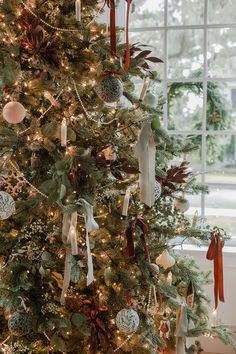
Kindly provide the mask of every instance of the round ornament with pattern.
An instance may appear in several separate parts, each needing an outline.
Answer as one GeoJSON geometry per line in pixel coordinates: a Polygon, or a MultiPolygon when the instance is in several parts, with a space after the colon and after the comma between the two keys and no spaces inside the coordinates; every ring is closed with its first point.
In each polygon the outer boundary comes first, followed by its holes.
{"type": "Polygon", "coordinates": [[[11,101],[6,104],[3,109],[3,116],[5,120],[9,123],[13,124],[17,124],[21,122],[25,117],[26,115],[26,111],[24,107],[21,103],[15,101],[11,101]]]}
{"type": "Polygon", "coordinates": [[[100,99],[107,103],[111,103],[115,102],[119,100],[123,94],[123,85],[120,79],[116,77],[109,75],[110,76],[105,76],[101,78],[97,86],[96,91],[100,99]]]}
{"type": "Polygon", "coordinates": [[[15,211],[15,202],[11,195],[3,191],[0,191],[0,220],[4,220],[9,218],[15,211]]]}
{"type": "Polygon", "coordinates": [[[131,309],[123,309],[117,314],[116,319],[116,324],[119,330],[123,333],[130,333],[134,332],[138,329],[139,323],[139,318],[138,314],[135,310],[131,309]]]}
{"type": "Polygon", "coordinates": [[[155,181],[155,192],[154,190],[155,196],[155,200],[158,200],[160,198],[162,191],[161,184],[157,181],[155,181]]]}
{"type": "Polygon", "coordinates": [[[32,331],[33,325],[33,318],[31,313],[25,312],[15,312],[13,314],[8,321],[8,327],[11,334],[15,336],[20,337],[26,335],[32,331]]]}

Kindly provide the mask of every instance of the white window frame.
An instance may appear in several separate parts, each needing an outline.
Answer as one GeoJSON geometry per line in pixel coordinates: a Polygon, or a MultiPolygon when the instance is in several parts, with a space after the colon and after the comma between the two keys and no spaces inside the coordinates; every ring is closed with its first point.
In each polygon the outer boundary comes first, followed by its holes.
{"type": "MultiPolygon", "coordinates": [[[[201,136],[202,140],[201,153],[201,184],[211,186],[217,185],[214,183],[206,183],[205,173],[206,175],[206,162],[207,156],[206,141],[207,135],[221,136],[229,136],[236,135],[236,130],[206,130],[207,110],[207,87],[209,82],[221,82],[223,83],[236,82],[236,76],[231,78],[219,77],[210,78],[207,74],[208,69],[207,64],[208,34],[208,29],[221,28],[236,28],[236,23],[208,24],[208,0],[204,0],[204,21],[202,25],[168,25],[168,0],[164,0],[164,26],[129,28],[129,32],[138,32],[159,31],[164,33],[164,46],[163,50],[164,54],[164,70],[162,83],[163,85],[163,94],[167,104],[164,105],[163,120],[163,125],[170,135],[183,135],[181,136],[196,135],[201,136]],[[203,41],[203,76],[200,78],[184,78],[172,79],[168,78],[168,31],[173,30],[183,30],[187,29],[202,29],[204,34],[203,41]],[[168,85],[172,83],[188,83],[197,83],[201,82],[203,85],[203,98],[202,121],[202,130],[168,130],[168,118],[167,99],[168,85]]],[[[125,14],[126,2],[123,0],[120,4],[118,11],[119,15],[119,22],[125,26],[125,14]]],[[[206,199],[204,192],[201,195],[201,203],[200,207],[202,220],[205,220],[206,199]]],[[[236,234],[232,239],[231,244],[236,246],[236,234]]],[[[232,187],[232,184],[223,183],[225,187],[232,187]]],[[[235,210],[235,217],[236,215],[236,208],[235,210]]]]}

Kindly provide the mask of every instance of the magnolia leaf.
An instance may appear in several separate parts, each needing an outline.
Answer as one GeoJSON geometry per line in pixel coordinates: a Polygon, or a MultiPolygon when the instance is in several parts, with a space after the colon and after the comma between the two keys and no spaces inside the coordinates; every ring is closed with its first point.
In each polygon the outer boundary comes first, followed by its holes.
{"type": "Polygon", "coordinates": [[[155,173],[156,171],[156,176],[161,177],[159,178],[164,178],[166,175],[166,173],[161,169],[157,167],[156,166],[155,173]]]}
{"type": "Polygon", "coordinates": [[[65,352],[67,351],[66,346],[64,340],[56,334],[54,334],[51,338],[51,345],[60,351],[65,352]]]}
{"type": "Polygon", "coordinates": [[[65,185],[63,184],[61,184],[60,189],[60,200],[61,200],[65,197],[67,190],[65,185]]]}
{"type": "Polygon", "coordinates": [[[43,252],[41,257],[43,261],[48,262],[50,261],[52,257],[50,253],[46,251],[43,252]]]}
{"type": "Polygon", "coordinates": [[[51,273],[53,279],[57,282],[58,287],[61,289],[63,288],[63,277],[60,273],[54,272],[51,273]]]}
{"type": "Polygon", "coordinates": [[[69,126],[67,129],[67,139],[73,142],[76,141],[76,134],[73,129],[72,130],[69,126]]]}
{"type": "Polygon", "coordinates": [[[69,318],[65,317],[61,317],[59,318],[54,318],[53,321],[57,329],[58,328],[63,328],[67,330],[67,331],[71,330],[71,320],[70,322],[69,318]]]}
{"type": "Polygon", "coordinates": [[[78,328],[80,332],[86,336],[89,336],[90,334],[90,330],[88,322],[86,316],[84,314],[76,313],[74,315],[73,313],[71,320],[72,324],[78,328]]]}
{"type": "Polygon", "coordinates": [[[71,273],[71,281],[74,283],[78,283],[81,278],[82,274],[80,266],[77,264],[76,264],[72,266],[71,273]]]}
{"type": "Polygon", "coordinates": [[[57,123],[56,121],[52,121],[52,122],[45,124],[42,128],[42,132],[43,136],[48,137],[52,137],[56,135],[57,137],[57,123]]]}

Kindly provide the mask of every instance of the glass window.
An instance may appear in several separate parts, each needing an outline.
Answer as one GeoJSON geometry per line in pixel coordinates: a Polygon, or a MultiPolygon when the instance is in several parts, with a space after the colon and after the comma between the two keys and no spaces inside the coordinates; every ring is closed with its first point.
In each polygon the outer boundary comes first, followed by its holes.
{"type": "MultiPolygon", "coordinates": [[[[166,97],[166,105],[164,111],[163,124],[170,134],[183,136],[187,139],[191,136],[197,143],[198,149],[187,157],[191,162],[194,173],[198,173],[198,181],[209,186],[210,194],[197,196],[188,196],[191,206],[188,212],[190,216],[197,212],[212,225],[218,225],[226,229],[236,241],[236,76],[236,21],[235,0],[136,0],[134,12],[131,16],[131,26],[130,31],[132,40],[151,45],[156,55],[164,59],[164,64],[155,68],[161,70],[163,91],[166,97]]],[[[140,81],[138,87],[143,86],[140,81]]]]}

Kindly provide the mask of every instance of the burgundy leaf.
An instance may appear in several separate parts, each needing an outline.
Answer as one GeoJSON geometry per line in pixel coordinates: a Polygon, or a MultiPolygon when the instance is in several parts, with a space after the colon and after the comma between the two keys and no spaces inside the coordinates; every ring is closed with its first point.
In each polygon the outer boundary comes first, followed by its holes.
{"type": "Polygon", "coordinates": [[[135,58],[135,59],[139,59],[144,58],[152,52],[153,51],[147,50],[140,52],[135,58]]]}
{"type": "Polygon", "coordinates": [[[160,59],[155,57],[147,57],[144,59],[154,63],[163,63],[163,60],[160,59]]]}
{"type": "Polygon", "coordinates": [[[122,169],[125,173],[130,174],[136,174],[140,173],[139,169],[137,167],[128,165],[124,165],[123,167],[122,165],[122,169]]]}

